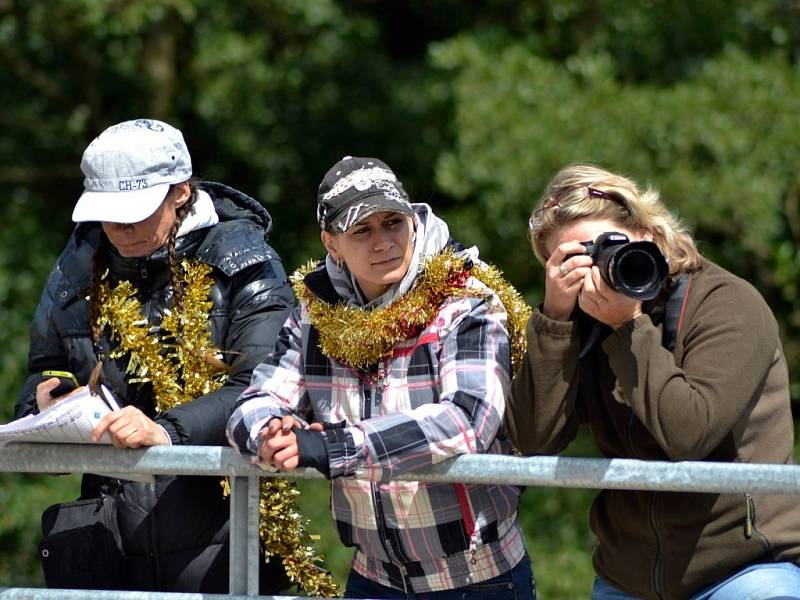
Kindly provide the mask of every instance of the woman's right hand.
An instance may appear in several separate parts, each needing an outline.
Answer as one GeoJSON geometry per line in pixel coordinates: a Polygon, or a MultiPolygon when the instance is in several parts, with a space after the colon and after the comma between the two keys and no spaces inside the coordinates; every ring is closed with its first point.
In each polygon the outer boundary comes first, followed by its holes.
{"type": "Polygon", "coordinates": [[[592,258],[585,254],[585,248],[578,240],[561,243],[554,251],[547,261],[545,267],[545,297],[542,309],[543,314],[553,320],[565,321],[569,319],[575,307],[580,292],[584,285],[584,280],[587,274],[591,272],[592,258]]]}
{"type": "Polygon", "coordinates": [[[37,386],[36,391],[36,402],[40,413],[45,411],[58,401],[63,399],[70,395],[72,392],[63,395],[55,398],[51,397],[50,392],[58,386],[60,382],[59,378],[53,377],[40,382],[37,386]]]}

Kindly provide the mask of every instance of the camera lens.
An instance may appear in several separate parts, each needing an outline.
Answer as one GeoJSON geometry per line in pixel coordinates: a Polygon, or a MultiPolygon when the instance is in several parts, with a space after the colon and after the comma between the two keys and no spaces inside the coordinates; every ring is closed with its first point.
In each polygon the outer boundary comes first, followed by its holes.
{"type": "Polygon", "coordinates": [[[651,256],[645,252],[634,250],[620,257],[617,269],[621,279],[627,287],[634,289],[640,289],[650,284],[657,273],[657,269],[651,256]]]}
{"type": "Polygon", "coordinates": [[[630,297],[645,300],[654,298],[658,293],[668,273],[668,266],[666,260],[654,243],[645,241],[629,243],[618,247],[612,258],[608,262],[608,274],[613,286],[622,293],[630,297]]]}

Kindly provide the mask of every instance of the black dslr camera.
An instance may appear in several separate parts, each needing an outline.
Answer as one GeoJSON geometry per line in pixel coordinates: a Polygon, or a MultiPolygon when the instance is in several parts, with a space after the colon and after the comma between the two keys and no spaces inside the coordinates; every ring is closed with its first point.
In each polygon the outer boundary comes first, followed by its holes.
{"type": "Polygon", "coordinates": [[[598,266],[603,280],[613,289],[629,297],[641,300],[647,300],[655,298],[668,274],[668,262],[655,243],[648,241],[640,241],[630,242],[626,234],[616,232],[604,232],[594,241],[584,241],[580,243],[586,248],[585,254],[591,256],[594,264],[598,266]]]}

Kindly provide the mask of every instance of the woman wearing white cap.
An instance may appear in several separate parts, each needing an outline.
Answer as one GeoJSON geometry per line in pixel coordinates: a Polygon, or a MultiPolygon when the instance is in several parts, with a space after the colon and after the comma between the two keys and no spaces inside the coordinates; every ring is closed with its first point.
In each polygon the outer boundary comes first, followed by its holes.
{"type": "Polygon", "coordinates": [[[255,463],[287,470],[312,466],[332,480],[332,511],[342,543],[356,547],[345,596],[351,598],[485,598],[533,598],[535,594],[530,563],[517,517],[519,487],[507,485],[432,484],[388,479],[461,454],[507,454],[511,449],[502,424],[513,356],[521,357],[522,330],[528,311],[515,292],[495,271],[478,260],[476,249],[465,250],[450,239],[447,225],[425,204],[412,204],[391,169],[378,159],[347,157],[328,171],[319,189],[317,215],[328,257],[302,271],[293,279],[301,305],[286,322],[273,353],[255,369],[252,382],[227,425],[230,444],[255,463]],[[302,422],[312,423],[308,428],[294,427],[302,422]]]}
{"type": "MultiPolygon", "coordinates": [[[[124,407],[104,417],[92,435],[97,440],[107,435],[116,447],[167,445],[224,445],[224,427],[236,400],[249,381],[253,367],[270,350],[294,300],[280,259],[267,242],[272,220],[262,205],[244,194],[221,184],[193,181],[190,156],[180,131],[161,121],[138,119],[109,127],[86,148],[82,162],[85,190],[74,210],[75,229],[48,280],[32,324],[28,376],[16,405],[17,417],[44,410],[59,399],[49,395],[59,380],[41,376],[45,370],[70,371],[83,385],[100,382],[113,391],[124,407]]],[[[81,499],[116,500],[117,518],[111,511],[112,532],[118,523],[121,543],[92,549],[88,542],[62,535],[44,539],[42,556],[46,579],[51,587],[97,588],[225,593],[228,589],[228,504],[221,492],[218,478],[157,476],[155,486],[86,474],[82,482],[81,499]]],[[[279,561],[272,561],[272,574],[262,568],[262,591],[276,591],[285,583],[279,561]]]]}

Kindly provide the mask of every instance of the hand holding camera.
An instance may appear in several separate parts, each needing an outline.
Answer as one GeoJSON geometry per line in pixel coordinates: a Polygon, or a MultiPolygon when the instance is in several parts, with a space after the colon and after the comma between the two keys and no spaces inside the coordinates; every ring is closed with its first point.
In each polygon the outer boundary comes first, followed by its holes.
{"type": "Polygon", "coordinates": [[[601,275],[600,269],[593,264],[590,276],[585,278],[581,291],[578,297],[578,305],[583,312],[597,321],[616,329],[634,319],[642,313],[641,301],[620,293],[609,286],[601,275]]]}
{"type": "Polygon", "coordinates": [[[639,300],[649,300],[657,296],[668,274],[668,263],[656,244],[650,241],[629,241],[627,234],[616,232],[604,232],[594,241],[582,241],[581,243],[586,249],[585,254],[589,255],[599,270],[604,282],[614,290],[627,296],[639,300]]]}
{"type": "Polygon", "coordinates": [[[593,263],[591,257],[585,254],[585,248],[578,240],[560,242],[554,249],[546,264],[545,294],[542,311],[548,318],[559,321],[566,321],[570,319],[584,285],[585,278],[590,274],[593,263]]]}
{"type": "Polygon", "coordinates": [[[668,274],[668,263],[656,244],[650,241],[630,241],[626,234],[618,232],[605,232],[592,241],[581,242],[597,269],[593,271],[593,277],[585,283],[579,299],[579,304],[584,312],[609,325],[616,328],[641,314],[641,301],[652,299],[657,296],[668,274]],[[612,291],[625,297],[616,299],[603,292],[605,285],[612,291]],[[596,278],[595,273],[599,273],[600,279],[596,278]]]}
{"type": "Polygon", "coordinates": [[[617,327],[641,312],[640,302],[657,296],[668,274],[668,263],[656,244],[650,241],[631,241],[625,233],[613,231],[598,234],[594,241],[571,241],[560,244],[548,261],[549,277],[544,309],[549,317],[559,320],[568,320],[577,298],[582,310],[596,319],[613,327],[617,327]]]}

